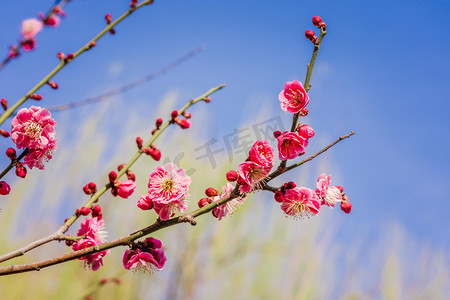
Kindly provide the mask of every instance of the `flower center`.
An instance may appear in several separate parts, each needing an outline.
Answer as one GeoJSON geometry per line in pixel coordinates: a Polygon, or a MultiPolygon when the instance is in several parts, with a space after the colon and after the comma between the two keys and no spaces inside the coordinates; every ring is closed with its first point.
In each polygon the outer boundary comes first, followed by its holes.
{"type": "Polygon", "coordinates": [[[38,123],[30,122],[27,127],[26,125],[25,131],[26,135],[34,139],[40,137],[40,135],[43,129],[38,123]]]}
{"type": "Polygon", "coordinates": [[[174,185],[174,181],[173,181],[169,179],[168,179],[164,181],[162,185],[163,190],[167,192],[171,191],[174,185]]]}

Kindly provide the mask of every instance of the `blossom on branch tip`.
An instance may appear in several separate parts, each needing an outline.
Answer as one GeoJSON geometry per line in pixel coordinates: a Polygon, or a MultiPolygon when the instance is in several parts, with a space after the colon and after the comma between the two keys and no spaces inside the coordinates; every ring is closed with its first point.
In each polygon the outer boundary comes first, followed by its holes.
{"type": "Polygon", "coordinates": [[[125,251],[123,259],[123,265],[125,269],[129,270],[138,271],[142,271],[146,273],[152,273],[158,270],[162,270],[165,264],[166,260],[163,247],[161,241],[151,237],[146,239],[142,242],[139,242],[134,246],[132,248],[125,251]]]}
{"type": "Polygon", "coordinates": [[[295,188],[286,190],[285,197],[281,205],[281,209],[289,216],[295,219],[313,216],[318,214],[320,209],[320,200],[316,193],[312,190],[308,188],[302,187],[297,187],[295,188]]]}
{"type": "Polygon", "coordinates": [[[308,105],[309,101],[309,97],[301,82],[295,80],[291,82],[286,82],[283,90],[279,94],[279,99],[281,103],[281,109],[288,112],[295,113],[300,111],[308,105]]]}
{"type": "Polygon", "coordinates": [[[308,140],[300,135],[296,132],[290,132],[286,131],[278,136],[277,141],[278,139],[278,143],[279,159],[282,160],[293,159],[300,155],[302,155],[305,153],[305,149],[308,144],[308,140]]]}

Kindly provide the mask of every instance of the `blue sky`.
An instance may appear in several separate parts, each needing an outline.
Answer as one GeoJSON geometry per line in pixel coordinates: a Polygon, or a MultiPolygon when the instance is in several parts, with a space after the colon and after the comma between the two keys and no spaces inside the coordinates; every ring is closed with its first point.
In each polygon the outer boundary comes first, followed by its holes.
{"type": "MultiPolygon", "coordinates": [[[[342,239],[365,232],[375,233],[386,230],[390,221],[398,222],[417,240],[450,249],[450,234],[447,214],[450,208],[448,188],[450,181],[450,137],[448,116],[450,112],[448,85],[450,65],[448,33],[450,5],[445,1],[155,1],[154,5],[139,11],[116,28],[116,36],[105,36],[91,52],[84,54],[54,78],[61,87],[57,92],[45,87],[39,92],[45,97],[41,105],[53,105],[84,99],[145,76],[199,45],[205,45],[205,50],[194,58],[150,83],[124,95],[126,101],[149,110],[169,91],[175,89],[182,99],[190,99],[219,84],[226,83],[228,87],[214,96],[214,104],[208,114],[215,122],[209,125],[212,136],[224,136],[243,122],[251,123],[260,111],[273,111],[275,115],[290,121],[290,115],[280,111],[277,96],[286,81],[303,80],[313,47],[304,37],[304,30],[314,29],[310,19],[315,15],[321,16],[328,25],[328,33],[321,48],[311,82],[308,123],[316,130],[315,140],[311,140],[310,153],[353,129],[357,135],[337,146],[329,154],[333,162],[330,173],[336,169],[335,184],[342,183],[355,208],[342,224],[342,239]]],[[[0,96],[13,102],[25,93],[57,64],[56,52],[72,53],[104,27],[104,14],[108,12],[115,18],[126,9],[128,1],[87,1],[75,0],[66,7],[67,16],[58,29],[46,29],[38,35],[37,49],[24,55],[0,72],[0,96]]],[[[6,54],[8,45],[18,39],[21,20],[36,16],[37,11],[46,11],[53,1],[16,1],[0,3],[0,55],[6,54]]]]}

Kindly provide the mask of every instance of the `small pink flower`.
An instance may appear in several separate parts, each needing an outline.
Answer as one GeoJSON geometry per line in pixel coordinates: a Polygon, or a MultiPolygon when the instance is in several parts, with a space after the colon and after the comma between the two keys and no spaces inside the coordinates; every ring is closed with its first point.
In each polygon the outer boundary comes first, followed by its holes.
{"type": "MultiPolygon", "coordinates": [[[[212,213],[214,217],[218,218],[219,221],[224,217],[228,215],[230,216],[236,211],[238,207],[242,205],[245,200],[245,198],[236,198],[223,204],[213,209],[212,213]]],[[[213,198],[213,202],[217,202],[229,196],[233,190],[235,188],[229,183],[228,183],[222,187],[224,193],[213,198]]]]}
{"type": "Polygon", "coordinates": [[[29,51],[33,50],[36,46],[36,40],[33,38],[21,42],[21,45],[24,51],[29,51]]]}
{"type": "MultiPolygon", "coordinates": [[[[80,260],[84,260],[84,267],[88,269],[90,269],[94,271],[98,270],[102,265],[103,267],[103,262],[102,258],[107,254],[109,253],[109,250],[106,250],[98,252],[86,256],[80,257],[80,260]]],[[[90,237],[88,237],[84,239],[80,239],[77,243],[72,246],[73,250],[76,251],[90,247],[95,246],[101,243],[100,241],[97,241],[90,237]]]]}
{"type": "Polygon", "coordinates": [[[162,245],[161,241],[151,237],[146,239],[142,242],[138,242],[132,249],[126,250],[123,259],[123,265],[125,269],[131,269],[135,271],[142,271],[146,273],[151,273],[157,270],[162,270],[165,264],[166,259],[162,245]]]}
{"type": "Polygon", "coordinates": [[[286,82],[285,87],[284,85],[284,90],[280,92],[279,97],[281,104],[281,109],[288,112],[295,113],[300,111],[307,106],[309,102],[309,98],[306,91],[303,87],[301,82],[295,80],[291,82],[286,82]]]}
{"type": "Polygon", "coordinates": [[[40,169],[44,169],[44,162],[48,162],[53,156],[53,152],[59,147],[56,144],[56,139],[51,139],[44,147],[43,149],[29,149],[28,153],[24,158],[24,164],[27,165],[31,170],[34,166],[40,169]]]}
{"type": "Polygon", "coordinates": [[[307,139],[306,139],[295,132],[288,132],[286,131],[278,136],[277,141],[278,139],[278,143],[279,159],[282,160],[293,159],[300,155],[302,155],[305,153],[305,149],[308,143],[307,139]]]}
{"type": "Polygon", "coordinates": [[[77,234],[77,236],[86,236],[86,238],[91,238],[99,242],[103,242],[106,240],[107,234],[105,230],[104,229],[104,221],[103,219],[95,218],[87,218],[81,223],[81,227],[77,234]]]}
{"type": "Polygon", "coordinates": [[[281,209],[289,216],[293,217],[294,219],[313,216],[319,214],[320,204],[320,200],[314,190],[302,187],[294,187],[296,188],[286,190],[285,197],[281,205],[281,209]]]}
{"type": "Polygon", "coordinates": [[[4,181],[0,181],[0,195],[7,195],[9,194],[11,189],[9,185],[4,181]]]}
{"type": "Polygon", "coordinates": [[[246,192],[244,191],[252,190],[256,187],[260,187],[259,186],[264,177],[268,175],[272,167],[272,165],[269,166],[261,165],[252,161],[247,161],[239,164],[239,173],[242,178],[248,186],[242,185],[241,191],[246,192]]]}
{"type": "Polygon", "coordinates": [[[136,186],[135,182],[132,180],[126,180],[126,181],[119,183],[119,187],[117,189],[117,195],[125,199],[132,195],[136,186]]]}
{"type": "Polygon", "coordinates": [[[273,149],[267,141],[263,140],[257,140],[254,144],[249,152],[249,156],[250,160],[261,165],[272,168],[272,166],[274,158],[274,153],[273,149]]]}
{"type": "Polygon", "coordinates": [[[53,15],[51,16],[47,19],[45,21],[45,25],[52,27],[58,27],[60,23],[60,17],[56,15],[53,15]]]}
{"type": "Polygon", "coordinates": [[[41,31],[43,27],[43,22],[35,18],[30,18],[32,19],[27,19],[22,22],[22,36],[23,36],[25,40],[31,40],[41,31]]]}
{"type": "Polygon", "coordinates": [[[162,221],[167,220],[173,216],[175,215],[175,211],[177,210],[180,212],[184,212],[187,208],[188,207],[187,202],[183,199],[179,200],[172,200],[171,202],[167,203],[159,203],[153,202],[153,207],[155,211],[159,216],[162,221]]]}
{"type": "Polygon", "coordinates": [[[32,106],[28,109],[23,107],[12,120],[11,137],[17,148],[44,149],[50,141],[55,139],[55,134],[54,127],[56,126],[56,122],[51,118],[51,114],[47,109],[34,106],[32,106]]]}
{"type": "Polygon", "coordinates": [[[304,137],[306,139],[312,138],[315,134],[314,130],[308,125],[307,124],[303,124],[299,126],[298,125],[297,130],[300,136],[304,137]]]}
{"type": "Polygon", "coordinates": [[[142,195],[137,204],[137,205],[140,209],[145,210],[150,210],[153,206],[152,200],[151,199],[148,195],[144,195],[143,197],[142,195]]]}
{"type": "Polygon", "coordinates": [[[317,188],[315,191],[319,198],[321,198],[321,204],[324,205],[331,207],[334,207],[337,202],[341,202],[342,200],[342,196],[341,192],[339,188],[335,186],[330,187],[331,175],[328,176],[324,173],[319,176],[316,186],[317,184],[317,188]]]}
{"type": "Polygon", "coordinates": [[[184,169],[177,166],[173,163],[169,163],[164,166],[158,166],[150,175],[148,187],[148,193],[150,198],[154,204],[168,204],[174,201],[181,201],[189,196],[188,192],[191,179],[186,173],[184,169]]]}

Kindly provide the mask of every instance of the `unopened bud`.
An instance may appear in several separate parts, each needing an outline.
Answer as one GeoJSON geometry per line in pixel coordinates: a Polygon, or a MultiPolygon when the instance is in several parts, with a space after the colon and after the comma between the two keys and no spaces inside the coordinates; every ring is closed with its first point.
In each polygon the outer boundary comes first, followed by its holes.
{"type": "Polygon", "coordinates": [[[191,113],[187,112],[183,112],[183,116],[187,119],[191,118],[191,113]]]}
{"type": "Polygon", "coordinates": [[[285,199],[285,195],[280,191],[279,191],[274,194],[274,198],[277,202],[281,203],[285,199]]]}
{"type": "Polygon", "coordinates": [[[277,138],[283,133],[280,131],[274,131],[273,134],[275,138],[277,138]]]}
{"type": "Polygon", "coordinates": [[[237,181],[238,184],[241,185],[245,185],[246,183],[244,179],[240,176],[238,176],[237,181]]]}
{"type": "Polygon", "coordinates": [[[60,52],[59,53],[58,51],[57,56],[60,60],[63,60],[65,57],[64,53],[60,52]]]}
{"type": "Polygon", "coordinates": [[[6,151],[6,156],[12,160],[14,160],[16,157],[16,150],[12,148],[8,148],[6,151]]]}
{"type": "Polygon", "coordinates": [[[319,26],[319,24],[323,22],[321,17],[317,16],[315,16],[312,18],[312,22],[315,26],[319,26]]]}
{"type": "Polygon", "coordinates": [[[52,89],[58,89],[58,84],[57,83],[53,81],[49,81],[48,84],[52,89]]]}
{"type": "Polygon", "coordinates": [[[211,98],[212,97],[208,96],[204,98],[204,101],[208,103],[211,102],[211,98]]]}
{"type": "Polygon", "coordinates": [[[155,161],[159,161],[161,158],[161,151],[158,149],[154,149],[152,153],[150,153],[150,155],[155,161]]]}
{"type": "Polygon", "coordinates": [[[113,28],[112,27],[109,31],[110,34],[114,35],[115,33],[115,29],[113,28]]]}
{"type": "Polygon", "coordinates": [[[163,119],[162,118],[158,118],[155,123],[157,129],[158,128],[159,129],[163,122],[163,119]]]}
{"type": "Polygon", "coordinates": [[[308,115],[309,111],[307,108],[303,108],[299,113],[300,116],[304,117],[308,115]]]}
{"type": "Polygon", "coordinates": [[[92,194],[92,190],[90,189],[89,184],[85,184],[87,185],[83,186],[83,192],[87,195],[88,195],[92,194]]]}
{"type": "Polygon", "coordinates": [[[7,110],[8,108],[8,104],[6,99],[4,98],[2,98],[0,103],[4,110],[7,110]]]}
{"type": "Polygon", "coordinates": [[[126,166],[126,164],[124,163],[122,164],[120,164],[117,169],[118,169],[119,173],[120,172],[122,168],[126,166]]]}
{"type": "Polygon", "coordinates": [[[296,184],[293,182],[289,182],[285,184],[285,188],[288,189],[292,189],[296,187],[296,184]]]}
{"type": "Polygon", "coordinates": [[[219,195],[219,191],[211,187],[210,187],[206,189],[205,192],[206,196],[210,197],[214,197],[218,195],[219,195]]]}
{"type": "Polygon", "coordinates": [[[17,163],[16,166],[16,174],[18,177],[25,178],[27,174],[27,170],[21,163],[17,163]]]}
{"type": "Polygon", "coordinates": [[[10,134],[8,131],[1,129],[0,129],[0,135],[6,138],[7,138],[11,135],[10,134]]]}
{"type": "Polygon", "coordinates": [[[91,207],[92,217],[98,217],[99,215],[100,213],[101,215],[101,207],[97,204],[96,204],[91,207]]]}
{"type": "Polygon", "coordinates": [[[136,139],[136,143],[139,150],[141,150],[143,146],[143,139],[141,137],[137,137],[136,139]]]}
{"type": "Polygon", "coordinates": [[[38,100],[38,101],[42,99],[42,96],[38,94],[31,94],[29,97],[29,98],[34,100],[38,100]]]}
{"type": "Polygon", "coordinates": [[[317,41],[317,37],[314,32],[310,30],[306,30],[305,35],[305,37],[315,44],[317,41]]]}
{"type": "Polygon", "coordinates": [[[117,173],[115,171],[111,171],[108,176],[109,177],[109,181],[112,182],[114,182],[117,178],[117,173]]]}
{"type": "MultiPolygon", "coordinates": [[[[74,241],[70,240],[66,240],[65,243],[68,247],[72,246],[74,243],[74,241]]],[[[68,234],[67,237],[71,237],[72,236],[68,234]]]]}
{"type": "Polygon", "coordinates": [[[178,111],[177,110],[173,110],[171,114],[171,118],[174,119],[178,116],[178,111]]]}
{"type": "Polygon", "coordinates": [[[190,124],[189,120],[185,119],[182,120],[178,123],[181,128],[183,129],[187,129],[189,128],[191,124],[190,124]]]}
{"type": "Polygon", "coordinates": [[[11,189],[9,185],[4,181],[0,181],[0,195],[7,195],[9,194],[11,189]]]}
{"type": "Polygon", "coordinates": [[[136,177],[134,173],[130,170],[128,170],[126,171],[127,179],[130,180],[135,181],[136,177]]]}
{"type": "Polygon", "coordinates": [[[109,24],[110,24],[112,20],[112,18],[111,13],[110,15],[109,13],[105,15],[105,19],[108,25],[109,24]]]}
{"type": "MultiPolygon", "coordinates": [[[[341,204],[341,210],[348,214],[350,213],[352,208],[352,204],[347,200],[348,201],[342,201],[341,204]]],[[[343,198],[346,197],[345,195],[343,198]]]]}
{"type": "Polygon", "coordinates": [[[238,174],[236,171],[232,170],[228,172],[227,171],[226,177],[229,182],[233,182],[237,180],[239,175],[238,174]]]}
{"type": "Polygon", "coordinates": [[[81,207],[80,210],[80,214],[84,216],[86,216],[90,214],[91,213],[91,209],[87,207],[81,207]]]}
{"type": "Polygon", "coordinates": [[[70,53],[66,56],[65,61],[65,62],[69,62],[70,61],[74,58],[74,54],[72,53],[70,53]]]}
{"type": "Polygon", "coordinates": [[[96,46],[96,41],[94,41],[89,44],[89,49],[90,49],[96,46]]]}
{"type": "Polygon", "coordinates": [[[199,208],[201,208],[213,202],[212,201],[212,200],[208,198],[203,198],[199,200],[198,204],[199,208]]]}

